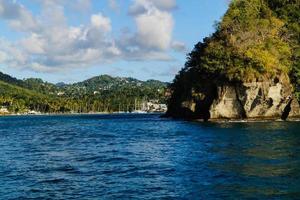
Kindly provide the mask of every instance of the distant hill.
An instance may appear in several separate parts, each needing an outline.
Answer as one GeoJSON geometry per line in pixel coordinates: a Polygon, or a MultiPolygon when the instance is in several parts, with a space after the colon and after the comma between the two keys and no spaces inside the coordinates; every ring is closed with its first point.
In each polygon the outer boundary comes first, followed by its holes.
{"type": "Polygon", "coordinates": [[[1,72],[0,73],[0,79],[1,81],[15,85],[17,85],[22,86],[23,82],[22,81],[10,76],[10,75],[5,74],[1,72]]]}
{"type": "Polygon", "coordinates": [[[157,93],[158,95],[158,90],[162,90],[166,88],[167,84],[163,82],[157,81],[142,81],[132,78],[114,77],[107,75],[100,75],[102,76],[97,76],[81,82],[63,86],[62,88],[67,94],[72,96],[74,91],[77,91],[77,94],[91,94],[107,93],[110,92],[114,93],[116,92],[120,93],[124,92],[133,94],[134,93],[141,93],[138,95],[146,95],[152,98],[158,98],[157,93]]]}
{"type": "Polygon", "coordinates": [[[0,87],[0,107],[5,105],[9,107],[12,112],[18,112],[21,110],[32,109],[43,112],[104,112],[125,111],[129,111],[140,108],[145,101],[154,100],[161,103],[165,102],[165,90],[167,86],[167,83],[154,80],[142,81],[132,78],[113,77],[108,75],[97,76],[84,81],[72,84],[59,83],[55,84],[43,81],[42,79],[32,78],[21,80],[17,79],[6,74],[0,73],[0,79],[1,83],[0,87]]]}
{"type": "MultiPolygon", "coordinates": [[[[52,109],[52,102],[55,102],[55,100],[46,95],[37,92],[12,84],[6,82],[0,81],[0,108],[3,106],[7,107],[11,112],[20,112],[28,110],[35,110],[49,112],[55,111],[55,109],[52,109]]],[[[19,81],[18,81],[14,83],[19,83],[19,81]]]]}

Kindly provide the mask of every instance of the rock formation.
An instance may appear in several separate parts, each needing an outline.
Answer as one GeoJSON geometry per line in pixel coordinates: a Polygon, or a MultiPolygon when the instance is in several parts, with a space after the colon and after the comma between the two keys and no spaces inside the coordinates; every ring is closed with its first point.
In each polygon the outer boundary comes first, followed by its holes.
{"type": "Polygon", "coordinates": [[[168,102],[168,109],[167,116],[178,118],[211,120],[226,119],[286,119],[300,117],[300,110],[298,101],[300,100],[300,58],[299,54],[300,40],[299,10],[300,1],[264,0],[232,0],[227,11],[221,21],[217,24],[215,33],[197,43],[194,48],[188,55],[185,65],[175,77],[170,87],[172,94],[168,102]]]}
{"type": "Polygon", "coordinates": [[[289,80],[288,76],[282,75],[272,80],[262,80],[254,82],[235,83],[225,82],[224,83],[218,82],[212,82],[209,80],[205,80],[205,85],[204,89],[191,88],[190,94],[187,99],[182,99],[182,103],[178,103],[179,108],[175,110],[169,110],[167,115],[175,117],[179,117],[189,119],[217,120],[218,119],[250,119],[254,120],[267,119],[281,119],[285,120],[289,118],[295,118],[300,117],[300,107],[298,102],[293,93],[293,87],[289,80]]]}

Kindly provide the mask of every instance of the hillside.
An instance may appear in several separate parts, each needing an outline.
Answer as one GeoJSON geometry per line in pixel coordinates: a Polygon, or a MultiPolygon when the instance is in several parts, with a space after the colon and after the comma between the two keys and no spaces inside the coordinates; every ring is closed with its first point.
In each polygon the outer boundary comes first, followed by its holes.
{"type": "Polygon", "coordinates": [[[0,73],[0,79],[1,81],[15,85],[21,86],[23,85],[23,81],[17,79],[1,72],[0,73]]]}
{"type": "Polygon", "coordinates": [[[188,57],[185,66],[175,78],[170,88],[173,94],[169,101],[169,108],[168,115],[174,117],[201,118],[206,120],[216,118],[286,118],[291,113],[286,110],[292,110],[291,115],[297,115],[298,103],[294,97],[294,90],[299,93],[299,70],[299,46],[300,20],[299,16],[300,0],[295,0],[233,0],[221,22],[217,24],[216,32],[197,44],[188,57]]]}
{"type": "Polygon", "coordinates": [[[24,88],[8,83],[6,83],[2,81],[0,81],[0,106],[4,106],[7,107],[10,112],[18,113],[19,112],[25,112],[28,110],[33,110],[47,112],[55,112],[60,109],[55,107],[59,103],[58,99],[54,99],[47,96],[28,89],[24,88]]]}
{"type": "Polygon", "coordinates": [[[23,112],[27,110],[33,110],[48,113],[56,113],[75,112],[75,113],[100,112],[130,111],[141,108],[143,103],[153,100],[162,103],[165,101],[165,97],[164,92],[167,84],[159,81],[149,80],[151,81],[142,81],[131,78],[112,77],[107,75],[98,76],[79,83],[69,84],[54,84],[42,81],[44,80],[34,78],[19,80],[8,75],[1,73],[0,80],[0,106],[8,107],[9,111],[14,113],[19,112],[23,112]]]}
{"type": "Polygon", "coordinates": [[[87,94],[100,95],[102,94],[113,95],[117,94],[123,96],[135,96],[139,98],[156,99],[162,99],[164,95],[164,90],[168,84],[158,81],[142,81],[132,78],[112,77],[108,75],[100,75],[102,76],[97,76],[82,82],[64,86],[59,88],[60,90],[64,92],[66,96],[73,96],[87,94]]]}

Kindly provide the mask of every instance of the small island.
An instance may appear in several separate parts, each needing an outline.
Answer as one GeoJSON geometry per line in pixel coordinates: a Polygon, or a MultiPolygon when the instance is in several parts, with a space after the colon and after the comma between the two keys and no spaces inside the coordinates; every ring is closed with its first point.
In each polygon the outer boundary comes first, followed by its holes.
{"type": "Polygon", "coordinates": [[[167,117],[180,118],[192,120],[250,120],[279,119],[286,120],[300,117],[299,96],[300,88],[299,45],[300,37],[299,14],[299,3],[295,1],[263,0],[233,0],[221,22],[216,25],[216,32],[195,45],[194,49],[188,56],[185,66],[175,78],[171,86],[172,95],[168,103],[167,117]]]}

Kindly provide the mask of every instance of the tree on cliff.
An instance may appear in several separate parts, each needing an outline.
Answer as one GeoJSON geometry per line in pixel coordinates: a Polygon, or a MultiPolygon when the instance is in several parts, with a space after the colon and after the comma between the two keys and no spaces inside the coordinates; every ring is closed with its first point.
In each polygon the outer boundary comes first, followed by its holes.
{"type": "Polygon", "coordinates": [[[171,86],[173,94],[169,101],[169,109],[174,109],[178,103],[191,94],[191,89],[203,86],[204,80],[239,82],[248,82],[261,80],[272,79],[281,74],[288,74],[295,84],[295,88],[299,93],[300,77],[299,54],[300,28],[299,24],[300,18],[300,0],[233,0],[222,20],[216,27],[216,32],[195,45],[194,49],[187,57],[187,61],[184,67],[175,78],[171,86]]]}

